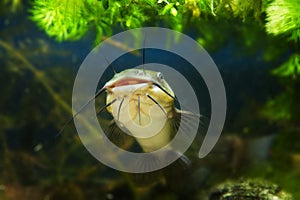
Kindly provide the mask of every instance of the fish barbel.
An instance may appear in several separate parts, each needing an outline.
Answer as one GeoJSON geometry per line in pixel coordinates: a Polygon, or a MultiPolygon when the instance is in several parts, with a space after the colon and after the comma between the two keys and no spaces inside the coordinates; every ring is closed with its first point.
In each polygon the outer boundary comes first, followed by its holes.
{"type": "Polygon", "coordinates": [[[180,110],[175,107],[175,96],[173,91],[160,72],[142,69],[128,69],[114,75],[112,79],[106,83],[104,87],[107,92],[106,100],[107,110],[113,117],[122,131],[134,137],[141,147],[144,152],[151,152],[160,149],[169,143],[176,134],[179,125],[178,123],[184,114],[194,117],[196,116],[190,112],[180,110]]]}

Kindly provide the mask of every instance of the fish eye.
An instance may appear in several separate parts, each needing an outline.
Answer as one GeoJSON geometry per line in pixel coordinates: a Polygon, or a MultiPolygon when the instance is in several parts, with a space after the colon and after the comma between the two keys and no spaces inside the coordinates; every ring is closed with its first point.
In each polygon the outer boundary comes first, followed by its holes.
{"type": "Polygon", "coordinates": [[[159,81],[164,79],[164,77],[162,73],[160,72],[158,73],[157,74],[157,78],[159,81]]]}

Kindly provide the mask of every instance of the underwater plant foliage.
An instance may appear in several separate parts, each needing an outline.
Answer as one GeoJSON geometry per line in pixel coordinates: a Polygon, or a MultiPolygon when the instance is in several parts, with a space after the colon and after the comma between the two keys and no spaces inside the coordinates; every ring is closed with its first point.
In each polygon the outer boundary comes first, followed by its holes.
{"type": "Polygon", "coordinates": [[[300,24],[299,15],[299,4],[297,0],[277,0],[273,1],[267,0],[227,0],[223,1],[219,0],[169,0],[144,0],[138,1],[124,0],[120,1],[110,0],[104,0],[100,1],[96,0],[52,0],[34,0],[30,10],[32,20],[50,36],[55,38],[60,41],[67,40],[75,40],[80,39],[91,25],[95,26],[99,35],[97,38],[104,34],[111,33],[112,29],[116,24],[126,28],[132,28],[141,27],[150,22],[154,25],[163,22],[174,29],[180,31],[184,30],[189,21],[200,21],[208,18],[229,19],[233,17],[238,17],[245,21],[254,19],[258,23],[264,23],[263,14],[265,13],[267,17],[265,26],[268,33],[276,35],[283,34],[290,35],[296,42],[298,37],[300,24]]]}
{"type": "Polygon", "coordinates": [[[53,1],[47,0],[49,1],[35,1],[33,5],[32,12],[34,17],[33,18],[38,24],[40,26],[44,29],[49,36],[55,36],[58,41],[67,40],[75,40],[81,38],[86,32],[88,28],[88,16],[84,8],[84,1],[69,0],[53,1]]]}
{"type": "Polygon", "coordinates": [[[300,28],[299,30],[300,24],[300,13],[299,15],[300,6],[299,1],[295,0],[275,0],[267,7],[266,12],[267,16],[266,31],[271,34],[278,35],[282,34],[288,36],[289,39],[295,42],[299,42],[300,40],[300,28]]]}
{"type": "MultiPolygon", "coordinates": [[[[235,23],[235,19],[239,19],[246,23],[250,22],[262,27],[269,34],[278,36],[278,40],[283,37],[297,43],[300,37],[300,16],[299,12],[300,8],[299,1],[295,0],[233,0],[146,0],[137,1],[125,0],[119,1],[113,0],[34,0],[30,11],[32,20],[51,37],[59,41],[68,41],[80,40],[87,32],[92,30],[95,35],[95,44],[99,44],[104,38],[111,35],[114,29],[121,27],[124,29],[130,29],[145,26],[153,26],[162,25],[178,31],[186,31],[195,29],[199,32],[204,34],[198,38],[198,42],[205,47],[209,48],[213,43],[208,41],[219,39],[214,36],[212,29],[208,30],[206,27],[213,21],[217,21],[219,25],[223,23],[235,23]]],[[[285,74],[290,74],[288,69],[284,70],[278,70],[278,73],[285,74]]]]}
{"type": "Polygon", "coordinates": [[[297,77],[299,72],[300,72],[300,55],[298,54],[292,54],[287,61],[277,68],[272,71],[273,74],[278,76],[285,77],[292,77],[296,78],[297,77]]]}
{"type": "Polygon", "coordinates": [[[180,1],[157,0],[144,0],[138,1],[124,0],[120,1],[112,0],[104,0],[100,1],[96,0],[52,0],[36,0],[32,3],[31,16],[32,20],[50,36],[55,38],[59,41],[80,39],[89,27],[94,26],[97,33],[96,39],[102,39],[102,35],[109,36],[112,32],[112,28],[119,25],[125,28],[132,28],[141,27],[148,24],[157,25],[162,22],[173,29],[181,31],[188,27],[188,22],[199,22],[208,18],[216,17],[229,19],[234,16],[243,18],[245,20],[250,16],[259,19],[261,11],[261,1],[250,0],[252,1],[230,0],[225,1],[217,0],[203,0],[199,1],[193,0],[180,1]]]}

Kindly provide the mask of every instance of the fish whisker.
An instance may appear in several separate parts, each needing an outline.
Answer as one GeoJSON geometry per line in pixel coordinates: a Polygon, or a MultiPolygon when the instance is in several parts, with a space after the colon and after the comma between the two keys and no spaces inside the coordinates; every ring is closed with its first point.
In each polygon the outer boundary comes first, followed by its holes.
{"type": "Polygon", "coordinates": [[[168,116],[164,108],[152,97],[148,94],[145,95],[154,102],[162,111],[165,115],[167,118],[168,116]]]}
{"type": "Polygon", "coordinates": [[[157,83],[153,82],[151,83],[160,89],[164,92],[169,96],[175,100],[177,101],[177,98],[173,96],[161,86],[157,83]]]}
{"type": "Polygon", "coordinates": [[[60,134],[61,136],[61,134],[69,123],[80,113],[95,99],[103,92],[106,91],[106,88],[104,87],[100,89],[94,96],[95,97],[93,97],[86,102],[88,103],[86,103],[71,117],[64,125],[61,129],[56,135],[55,137],[58,137],[60,134]]]}
{"type": "Polygon", "coordinates": [[[138,115],[139,121],[139,125],[141,125],[141,120],[140,107],[140,95],[138,95],[138,115]]]}
{"type": "Polygon", "coordinates": [[[108,63],[111,68],[114,74],[117,74],[116,70],[114,68],[108,60],[106,56],[103,54],[104,59],[105,59],[107,63],[107,65],[108,63]]]}
{"type": "Polygon", "coordinates": [[[146,38],[144,38],[143,45],[144,47],[142,51],[142,67],[144,75],[145,73],[145,65],[144,67],[145,63],[145,57],[146,51],[145,53],[146,49],[145,48],[146,38]]]}
{"type": "Polygon", "coordinates": [[[102,107],[101,107],[97,113],[97,115],[101,113],[104,109],[108,107],[117,101],[117,98],[113,99],[113,100],[102,107]]]}
{"type": "MultiPolygon", "coordinates": [[[[179,100],[175,97],[177,96],[173,96],[161,86],[157,83],[153,82],[151,83],[160,89],[164,92],[170,97],[174,99],[175,101],[179,103],[179,100]]],[[[189,111],[191,116],[196,116],[200,117],[201,115],[193,113],[192,111],[189,111]]]]}
{"type": "Polygon", "coordinates": [[[119,122],[120,113],[122,105],[124,101],[124,98],[126,97],[123,97],[119,105],[118,110],[118,115],[117,118],[119,122]]]}

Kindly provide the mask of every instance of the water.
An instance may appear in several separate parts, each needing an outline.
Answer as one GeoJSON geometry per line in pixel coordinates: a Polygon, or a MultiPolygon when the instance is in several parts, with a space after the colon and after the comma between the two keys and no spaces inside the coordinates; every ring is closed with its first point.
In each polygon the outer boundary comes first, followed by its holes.
{"type": "MultiPolygon", "coordinates": [[[[265,58],[271,40],[262,40],[251,47],[245,45],[243,36],[229,37],[225,43],[215,44],[219,48],[207,49],[219,69],[225,84],[227,99],[227,116],[222,136],[213,151],[204,159],[194,159],[192,167],[185,169],[171,168],[162,172],[168,175],[155,174],[140,176],[119,172],[107,167],[91,156],[80,141],[73,123],[70,123],[60,137],[55,136],[71,115],[72,88],[77,71],[84,59],[93,47],[93,33],[89,33],[80,41],[59,43],[50,38],[37,28],[35,24],[28,19],[28,12],[20,11],[14,14],[2,11],[1,15],[0,50],[0,89],[1,93],[0,102],[0,152],[1,156],[0,167],[0,200],[29,199],[33,200],[44,199],[164,199],[207,199],[211,188],[228,180],[234,181],[243,178],[259,179],[279,185],[282,189],[291,193],[295,199],[300,198],[299,187],[299,157],[300,153],[299,138],[299,95],[296,90],[300,79],[281,79],[270,74],[271,69],[285,61],[292,51],[288,46],[282,46],[281,53],[269,60],[265,58]],[[285,96],[279,104],[272,104],[271,100],[281,95],[285,96]],[[284,117],[274,120],[275,113],[284,113],[284,117]],[[266,110],[268,104],[270,109],[266,110]]],[[[210,116],[210,105],[209,96],[202,80],[198,85],[191,75],[194,71],[188,70],[188,64],[183,60],[165,52],[147,49],[145,62],[157,62],[177,66],[185,66],[185,74],[195,86],[198,97],[204,99],[199,108],[206,116],[210,116]]],[[[141,57],[128,55],[111,64],[118,70],[141,64],[141,57]]],[[[112,76],[113,72],[108,69],[99,86],[112,76]]],[[[266,38],[266,34],[258,33],[259,37],[266,38]]],[[[193,30],[189,35],[197,35],[193,30]]],[[[228,32],[232,31],[229,25],[228,32]]]]}

